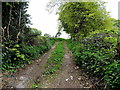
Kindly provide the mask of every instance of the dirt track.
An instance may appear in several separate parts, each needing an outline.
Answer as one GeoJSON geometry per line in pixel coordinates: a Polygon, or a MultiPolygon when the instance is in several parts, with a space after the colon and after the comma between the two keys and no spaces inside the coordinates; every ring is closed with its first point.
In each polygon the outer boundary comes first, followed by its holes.
{"type": "Polygon", "coordinates": [[[53,47],[47,52],[43,55],[37,60],[35,61],[31,64],[22,69],[20,69],[17,73],[10,75],[6,75],[3,79],[3,85],[6,89],[6,87],[10,88],[8,87],[21,88],[31,88],[33,83],[34,83],[34,82],[38,77],[42,76],[42,71],[44,71],[44,69],[43,64],[44,66],[46,62],[49,57],[49,54],[53,51],[57,44],[56,42],[53,47]]]}
{"type": "Polygon", "coordinates": [[[59,74],[51,83],[47,83],[47,81],[47,80],[43,82],[46,82],[46,83],[43,83],[46,85],[43,85],[42,89],[43,88],[91,88],[92,86],[92,84],[88,78],[82,74],[82,71],[78,68],[80,67],[76,66],[74,59],[71,52],[68,48],[66,44],[64,44],[65,52],[64,59],[63,61],[62,68],[59,72],[59,74]]]}
{"type": "MultiPolygon", "coordinates": [[[[3,78],[3,83],[4,87],[8,87],[21,88],[32,88],[32,86],[35,82],[36,80],[40,80],[41,82],[39,83],[42,83],[40,84],[42,87],[43,88],[88,88],[92,87],[92,84],[88,78],[84,75],[83,74],[79,67],[77,66],[76,65],[73,57],[71,52],[68,48],[65,42],[65,45],[64,43],[65,52],[63,60],[63,63],[60,71],[58,71],[57,76],[55,76],[54,80],[53,78],[51,82],[47,83],[48,80],[44,79],[44,77],[42,73],[45,69],[44,65],[46,64],[47,59],[48,59],[50,54],[54,49],[56,47],[57,43],[55,43],[55,45],[47,52],[43,55],[37,60],[35,61],[31,64],[27,66],[23,69],[20,70],[16,73],[12,75],[8,75],[8,76],[3,78]],[[42,86],[41,84],[42,84],[43,84],[42,86]]],[[[48,77],[47,79],[49,79],[48,77]]]]}

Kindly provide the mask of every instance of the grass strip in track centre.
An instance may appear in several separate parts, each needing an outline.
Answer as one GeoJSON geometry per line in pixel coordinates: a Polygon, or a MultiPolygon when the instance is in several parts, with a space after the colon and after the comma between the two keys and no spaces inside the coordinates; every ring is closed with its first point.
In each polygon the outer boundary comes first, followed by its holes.
{"type": "Polygon", "coordinates": [[[64,55],[64,51],[65,53],[64,48],[64,43],[63,42],[59,42],[55,49],[53,50],[55,51],[52,51],[48,60],[47,61],[47,65],[45,67],[47,70],[42,73],[46,75],[52,74],[59,70],[61,67],[64,55]]]}
{"type": "Polygon", "coordinates": [[[46,87],[46,82],[48,85],[53,81],[54,81],[55,78],[58,74],[59,72],[57,71],[61,69],[59,68],[61,68],[64,55],[64,51],[65,53],[64,48],[64,42],[59,42],[55,48],[51,53],[47,61],[46,65],[44,65],[45,69],[46,69],[43,73],[42,81],[41,78],[36,80],[33,84],[32,87],[33,88],[42,88],[46,87]]]}

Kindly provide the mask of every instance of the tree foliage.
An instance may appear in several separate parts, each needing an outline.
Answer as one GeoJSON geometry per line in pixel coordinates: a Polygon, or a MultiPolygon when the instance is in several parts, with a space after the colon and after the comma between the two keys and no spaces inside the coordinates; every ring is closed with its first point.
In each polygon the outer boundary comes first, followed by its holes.
{"type": "Polygon", "coordinates": [[[30,15],[25,13],[28,11],[26,10],[28,7],[28,3],[26,2],[21,3],[17,2],[8,2],[10,3],[6,2],[3,2],[2,5],[2,23],[3,41],[6,42],[12,40],[17,43],[17,42],[22,40],[23,42],[22,38],[23,40],[25,36],[29,31],[29,27],[26,25],[30,24],[30,20],[29,19],[30,15]]]}
{"type": "Polygon", "coordinates": [[[89,35],[90,32],[97,30],[111,29],[112,26],[111,19],[106,11],[104,7],[104,4],[101,2],[66,2],[66,3],[60,6],[59,9],[59,19],[62,24],[62,28],[63,27],[65,32],[71,35],[71,37],[77,38],[77,39],[81,36],[85,37],[85,36],[89,35]]]}
{"type": "Polygon", "coordinates": [[[82,69],[87,72],[89,76],[95,76],[99,78],[96,78],[100,80],[98,81],[100,82],[94,83],[101,87],[114,88],[118,88],[120,83],[120,78],[119,74],[120,70],[120,61],[119,63],[120,55],[120,51],[119,36],[116,35],[119,35],[117,27],[119,28],[119,20],[116,20],[112,18],[110,18],[109,14],[106,10],[104,4],[105,3],[100,1],[100,0],[96,2],[65,2],[61,4],[58,10],[59,18],[61,29],[62,30],[69,34],[70,34],[72,41],[71,41],[68,43],[69,47],[72,51],[76,59],[76,63],[81,66],[82,66],[82,69]],[[102,81],[102,85],[101,83],[102,81]]]}
{"type": "MultiPolygon", "coordinates": [[[[30,28],[29,25],[30,24],[31,24],[29,19],[31,15],[27,14],[28,2],[2,2],[2,62],[3,62],[2,66],[2,70],[4,71],[9,70],[11,72],[15,72],[15,69],[22,67],[26,65],[26,63],[30,64],[31,62],[31,60],[33,60],[37,58],[46,51],[50,49],[50,43],[46,37],[41,36],[42,32],[34,28],[30,28]]],[[[53,42],[52,44],[54,44],[53,42]]]]}

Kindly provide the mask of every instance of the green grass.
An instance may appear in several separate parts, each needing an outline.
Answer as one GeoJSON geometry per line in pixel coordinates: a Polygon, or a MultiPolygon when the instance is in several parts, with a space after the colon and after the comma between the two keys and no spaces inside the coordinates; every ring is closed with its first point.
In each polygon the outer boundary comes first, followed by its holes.
{"type": "Polygon", "coordinates": [[[52,74],[59,70],[61,67],[64,54],[64,47],[63,42],[61,42],[59,43],[58,44],[54,50],[54,51],[51,52],[50,57],[47,61],[47,65],[45,66],[47,70],[42,73],[47,75],[48,74],[52,74]]]}

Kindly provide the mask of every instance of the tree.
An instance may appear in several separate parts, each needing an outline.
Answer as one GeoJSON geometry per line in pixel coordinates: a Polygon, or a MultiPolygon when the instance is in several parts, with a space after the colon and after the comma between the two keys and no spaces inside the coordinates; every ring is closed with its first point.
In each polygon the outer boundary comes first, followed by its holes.
{"type": "Polygon", "coordinates": [[[64,31],[69,34],[70,34],[72,38],[77,39],[82,36],[82,37],[86,37],[91,32],[97,30],[111,29],[112,27],[111,19],[106,11],[104,7],[104,3],[100,2],[66,2],[66,3],[61,5],[59,8],[58,15],[59,13],[59,19],[62,24],[63,30],[64,31]]]}
{"type": "Polygon", "coordinates": [[[32,42],[36,41],[34,39],[39,36],[41,36],[42,32],[39,30],[35,28],[30,28],[30,30],[27,34],[25,40],[26,44],[29,45],[33,45],[34,43],[32,42]]]}
{"type": "Polygon", "coordinates": [[[61,33],[62,32],[57,32],[55,36],[55,38],[56,38],[60,37],[61,33]]]}
{"type": "MultiPolygon", "coordinates": [[[[30,20],[29,19],[30,15],[26,13],[28,11],[26,10],[28,7],[28,3],[26,2],[2,2],[2,60],[4,64],[3,65],[7,62],[7,63],[12,61],[13,62],[14,62],[14,58],[12,57],[14,57],[16,53],[14,50],[12,54],[10,50],[15,48],[17,50],[21,47],[22,49],[23,44],[27,43],[25,41],[25,40],[27,36],[27,35],[30,31],[30,29],[28,25],[30,24],[30,20]]],[[[20,53],[18,54],[22,55],[20,53]]],[[[21,51],[17,51],[19,52],[21,51]]]]}
{"type": "Polygon", "coordinates": [[[52,36],[46,33],[43,35],[46,37],[50,37],[52,36]]]}
{"type": "Polygon", "coordinates": [[[40,35],[41,37],[42,32],[39,30],[35,28],[31,28],[31,32],[30,33],[29,32],[30,36],[35,36],[40,35]]]}
{"type": "Polygon", "coordinates": [[[27,34],[30,30],[29,26],[27,25],[30,24],[30,20],[29,19],[30,15],[25,13],[28,11],[26,10],[28,7],[28,3],[26,2],[8,2],[10,3],[6,2],[2,2],[2,25],[3,39],[2,37],[3,41],[3,42],[7,42],[12,41],[18,43],[19,41],[21,42],[25,41],[23,40],[27,34]]]}
{"type": "Polygon", "coordinates": [[[59,37],[61,37],[59,36],[63,33],[61,33],[62,29],[62,25],[59,21],[58,31],[55,36],[56,38],[59,37]]]}

